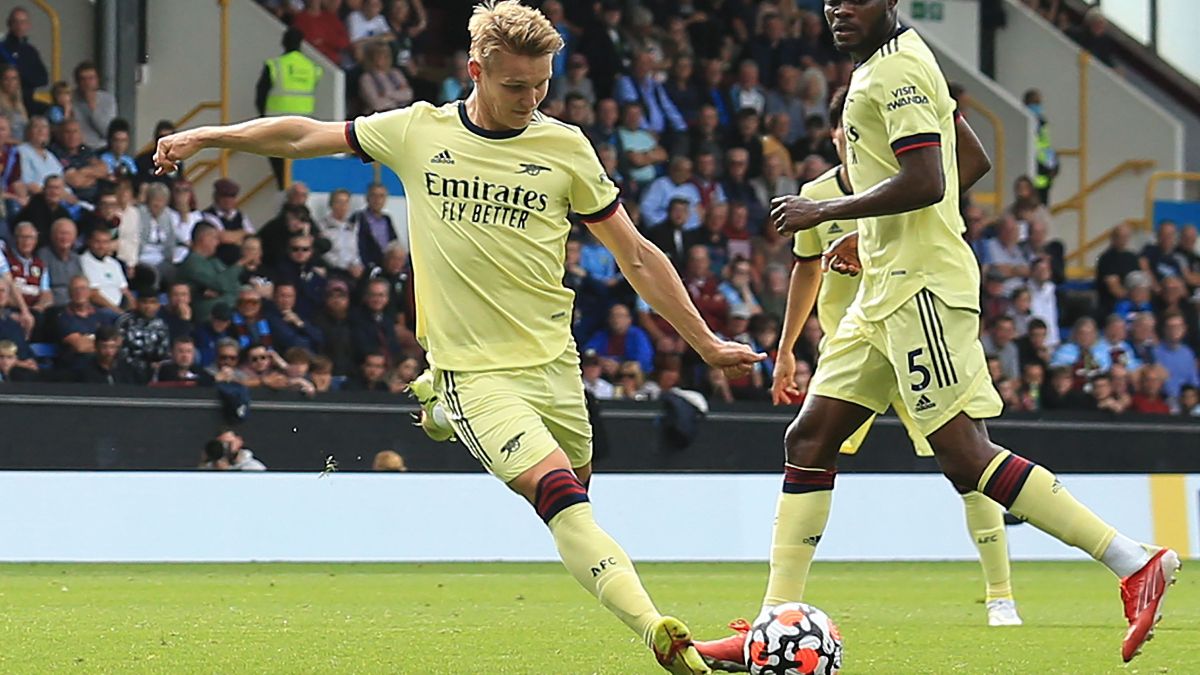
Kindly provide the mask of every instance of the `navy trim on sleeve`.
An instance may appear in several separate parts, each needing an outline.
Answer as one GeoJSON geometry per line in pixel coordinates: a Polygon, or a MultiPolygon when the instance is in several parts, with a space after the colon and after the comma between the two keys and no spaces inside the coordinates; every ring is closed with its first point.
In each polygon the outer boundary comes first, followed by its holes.
{"type": "Polygon", "coordinates": [[[853,189],[848,183],[843,180],[843,174],[840,164],[835,173],[836,182],[838,187],[845,196],[849,196],[853,194],[853,189]]]}
{"type": "Polygon", "coordinates": [[[940,134],[936,133],[921,133],[898,139],[890,144],[895,155],[899,155],[905,152],[924,147],[936,146],[941,145],[940,134]]]}
{"type": "Polygon", "coordinates": [[[793,254],[796,261],[801,262],[809,262],[822,259],[822,254],[820,254],[809,256],[802,256],[793,252],[793,254]]]}
{"type": "Polygon", "coordinates": [[[358,139],[355,127],[355,121],[351,120],[346,122],[344,133],[347,142],[354,152],[357,157],[364,163],[368,164],[373,162],[374,160],[362,147],[358,139]]]}
{"type": "Polygon", "coordinates": [[[585,223],[589,224],[605,220],[611,216],[617,209],[620,204],[619,196],[613,200],[609,205],[599,211],[589,214],[579,214],[579,218],[585,223]]]}

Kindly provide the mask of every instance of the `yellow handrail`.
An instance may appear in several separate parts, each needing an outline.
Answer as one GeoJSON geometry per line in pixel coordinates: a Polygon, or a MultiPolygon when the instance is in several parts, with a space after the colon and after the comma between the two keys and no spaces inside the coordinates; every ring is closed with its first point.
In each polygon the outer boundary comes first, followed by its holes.
{"type": "Polygon", "coordinates": [[[58,12],[45,0],[32,0],[48,17],[51,30],[51,83],[61,80],[61,27],[58,12]]]}
{"type": "Polygon", "coordinates": [[[214,170],[218,168],[219,164],[216,160],[203,160],[188,165],[184,173],[185,178],[191,182],[195,183],[202,179],[214,170]]]}
{"type": "MultiPolygon", "coordinates": [[[[1067,261],[1077,261],[1082,263],[1082,260],[1088,252],[1109,239],[1113,230],[1122,225],[1138,226],[1139,221],[1135,219],[1127,219],[1121,223],[1111,226],[1091,239],[1085,242],[1075,250],[1065,255],[1064,258],[1067,261]]],[[[1078,271],[1090,271],[1090,268],[1082,265],[1074,269],[1078,271]]]]}
{"type": "Polygon", "coordinates": [[[237,203],[239,207],[244,203],[251,199],[266,188],[275,184],[275,178],[273,173],[267,175],[248,191],[240,196],[237,203]]]}
{"type": "Polygon", "coordinates": [[[1078,162],[1079,200],[1076,206],[1077,210],[1078,232],[1078,243],[1081,248],[1087,237],[1087,223],[1088,213],[1087,208],[1088,184],[1089,138],[1088,134],[1089,106],[1089,67],[1091,56],[1087,49],[1080,49],[1078,63],[1079,67],[1078,136],[1078,162]]]}
{"type": "Polygon", "coordinates": [[[1006,180],[1006,155],[1005,131],[1003,122],[998,115],[972,98],[968,98],[966,102],[967,107],[980,113],[992,125],[995,148],[993,167],[994,177],[994,186],[992,194],[978,194],[974,197],[981,201],[990,196],[996,213],[1001,210],[1004,191],[1007,187],[1006,180]]]}
{"type": "MultiPolygon", "coordinates": [[[[182,117],[175,121],[174,125],[177,129],[182,127],[189,121],[201,112],[211,109],[220,108],[220,102],[216,101],[206,101],[198,104],[182,117]]],[[[138,154],[147,152],[155,148],[156,142],[153,140],[148,142],[138,150],[138,154]]]]}
{"type": "Polygon", "coordinates": [[[1158,171],[1151,174],[1147,183],[1144,208],[1144,220],[1131,221],[1137,226],[1148,230],[1152,229],[1154,204],[1158,183],[1163,180],[1175,180],[1200,182],[1200,173],[1192,172],[1158,171]]]}
{"type": "MultiPolygon", "coordinates": [[[[1056,215],[1066,210],[1073,209],[1082,211],[1086,206],[1086,198],[1091,194],[1124,173],[1141,171],[1152,168],[1157,164],[1154,160],[1146,159],[1131,159],[1123,162],[1107,172],[1100,178],[1093,182],[1082,187],[1079,193],[1050,207],[1051,214],[1056,215]]],[[[1086,230],[1081,230],[1080,244],[1086,239],[1086,230]]]]}

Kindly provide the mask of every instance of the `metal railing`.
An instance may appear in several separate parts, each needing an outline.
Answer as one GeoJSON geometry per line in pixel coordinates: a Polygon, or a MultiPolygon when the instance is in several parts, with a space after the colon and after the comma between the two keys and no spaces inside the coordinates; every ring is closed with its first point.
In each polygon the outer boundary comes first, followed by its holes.
{"type": "Polygon", "coordinates": [[[973,200],[990,203],[993,207],[994,211],[998,213],[1003,207],[1003,196],[1006,185],[1006,138],[1004,124],[998,115],[972,98],[967,98],[966,107],[977,112],[987,120],[993,131],[993,139],[995,148],[993,166],[994,182],[993,193],[973,193],[973,200]]]}
{"type": "Polygon", "coordinates": [[[51,83],[62,79],[61,67],[61,26],[58,12],[45,0],[33,0],[34,4],[47,15],[50,24],[51,34],[51,83]]]}

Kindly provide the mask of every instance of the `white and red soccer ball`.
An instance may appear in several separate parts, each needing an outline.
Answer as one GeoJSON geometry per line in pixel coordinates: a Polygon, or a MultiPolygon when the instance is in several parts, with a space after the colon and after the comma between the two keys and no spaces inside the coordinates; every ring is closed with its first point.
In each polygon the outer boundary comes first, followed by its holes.
{"type": "Polygon", "coordinates": [[[746,662],[752,675],[837,675],[842,665],[842,639],[837,627],[831,619],[819,609],[803,603],[786,603],[764,610],[755,621],[744,644],[746,662]]]}

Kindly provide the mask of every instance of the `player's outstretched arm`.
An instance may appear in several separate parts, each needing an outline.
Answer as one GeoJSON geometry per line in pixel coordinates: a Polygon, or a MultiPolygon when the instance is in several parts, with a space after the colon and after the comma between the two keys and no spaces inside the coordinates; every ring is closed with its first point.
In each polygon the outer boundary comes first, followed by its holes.
{"type": "Polygon", "coordinates": [[[772,401],[776,405],[789,403],[801,394],[795,385],[795,362],[794,351],[795,345],[812,311],[822,280],[819,258],[798,259],[792,270],[781,335],[779,343],[772,385],[772,401]]]}
{"type": "Polygon", "coordinates": [[[941,201],[945,192],[945,176],[942,167],[941,146],[934,145],[912,149],[897,156],[900,167],[899,172],[864,191],[835,199],[816,201],[798,196],[782,196],[772,200],[771,222],[782,234],[790,234],[832,220],[848,220],[903,213],[927,207],[941,201]]]}
{"type": "Polygon", "coordinates": [[[282,116],[262,118],[232,125],[199,127],[166,136],[159,140],[154,158],[157,174],[169,173],[175,170],[176,164],[207,148],[225,149],[274,157],[299,159],[353,151],[346,137],[346,122],[324,122],[300,116],[282,116]]]}
{"type": "Polygon", "coordinates": [[[604,220],[589,224],[591,231],[613,254],[621,270],[636,292],[675,327],[678,332],[709,365],[722,368],[730,377],[739,377],[747,373],[754,364],[765,359],[766,355],[753,352],[747,345],[720,339],[708,328],[666,255],[638,232],[622,205],[604,220]]]}
{"type": "Polygon", "coordinates": [[[959,192],[964,193],[971,189],[978,181],[992,169],[992,163],[985,149],[971,127],[963,116],[958,115],[956,119],[956,156],[959,179],[959,192]]]}

